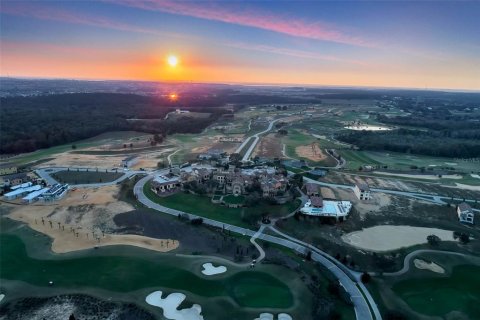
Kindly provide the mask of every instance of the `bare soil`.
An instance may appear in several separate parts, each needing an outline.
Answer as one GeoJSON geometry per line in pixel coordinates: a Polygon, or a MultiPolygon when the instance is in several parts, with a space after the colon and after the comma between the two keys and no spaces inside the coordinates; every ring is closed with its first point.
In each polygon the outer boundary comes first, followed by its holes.
{"type": "Polygon", "coordinates": [[[327,154],[320,148],[318,144],[313,144],[309,145],[299,146],[295,148],[295,152],[298,156],[315,162],[319,162],[326,159],[327,158],[327,154]]]}
{"type": "Polygon", "coordinates": [[[94,189],[79,189],[69,192],[64,199],[54,203],[48,204],[39,203],[27,205],[14,206],[8,217],[26,223],[33,229],[47,235],[53,239],[52,248],[54,252],[61,253],[92,248],[96,246],[121,245],[132,245],[162,252],[173,250],[179,246],[178,241],[171,239],[151,239],[140,235],[124,234],[116,234],[116,226],[112,219],[117,214],[133,210],[132,206],[125,202],[117,200],[118,186],[110,186],[94,189]]]}
{"type": "Polygon", "coordinates": [[[281,142],[281,138],[272,133],[265,136],[261,138],[254,151],[253,156],[265,157],[270,158],[283,158],[283,151],[282,153],[283,146],[281,142]]]}

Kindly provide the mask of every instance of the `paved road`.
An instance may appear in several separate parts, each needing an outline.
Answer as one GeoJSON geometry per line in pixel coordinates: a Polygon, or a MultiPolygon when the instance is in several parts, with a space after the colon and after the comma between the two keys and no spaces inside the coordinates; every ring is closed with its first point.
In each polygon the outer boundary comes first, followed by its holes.
{"type": "Polygon", "coordinates": [[[167,157],[167,160],[169,165],[172,165],[171,157],[177,153],[177,152],[181,150],[179,149],[175,150],[172,154],[171,152],[167,157]]]}
{"type": "Polygon", "coordinates": [[[250,146],[244,155],[242,159],[242,161],[248,161],[252,153],[260,138],[259,136],[268,132],[272,129],[274,124],[279,121],[286,118],[280,118],[271,121],[267,129],[261,132],[255,134],[251,136],[244,140],[242,144],[236,149],[235,153],[240,153],[242,150],[248,143],[252,139],[254,139],[253,143],[250,146]]]}
{"type": "Polygon", "coordinates": [[[260,256],[256,259],[258,263],[259,262],[265,258],[265,252],[261,246],[255,242],[255,239],[259,237],[262,233],[265,228],[265,225],[262,225],[256,233],[250,238],[250,242],[256,247],[259,252],[260,256]]]}
{"type": "Polygon", "coordinates": [[[460,253],[456,252],[444,251],[436,250],[424,249],[420,249],[422,250],[417,250],[410,253],[406,255],[404,259],[404,263],[403,267],[399,271],[388,273],[384,273],[381,275],[386,276],[399,276],[409,271],[411,263],[410,263],[413,258],[414,257],[420,254],[425,253],[433,253],[437,254],[454,255],[464,257],[473,257],[479,259],[478,257],[473,256],[460,253]]]}
{"type": "MultiPolygon", "coordinates": [[[[452,198],[448,196],[438,195],[425,193],[402,191],[394,190],[378,188],[370,188],[370,191],[403,196],[414,198],[420,200],[432,202],[440,205],[444,205],[448,202],[442,200],[451,200],[452,198]]],[[[354,187],[351,185],[345,185],[341,184],[329,183],[314,180],[307,177],[303,177],[304,182],[309,182],[329,187],[338,188],[349,189],[353,190],[354,187]]],[[[473,199],[469,199],[453,198],[455,200],[469,202],[474,202],[478,200],[473,199]]]]}
{"type": "Polygon", "coordinates": [[[299,244],[308,250],[312,251],[312,260],[319,262],[329,269],[337,278],[341,284],[350,295],[355,307],[355,311],[358,319],[367,319],[367,314],[370,317],[369,319],[382,319],[380,312],[373,298],[370,294],[368,290],[363,284],[360,279],[360,274],[349,269],[344,265],[333,257],[310,244],[304,242],[288,235],[278,230],[272,226],[269,226],[271,230],[293,242],[299,244]],[[364,298],[366,298],[371,307],[375,317],[372,318],[371,312],[364,298]]]}
{"type": "MultiPolygon", "coordinates": [[[[248,229],[201,217],[203,221],[204,224],[231,231],[245,236],[256,237],[262,240],[278,244],[304,254],[312,250],[312,259],[317,262],[322,264],[335,275],[339,282],[345,289],[350,296],[358,320],[370,320],[377,319],[381,320],[381,316],[374,302],[366,288],[358,286],[354,276],[346,266],[340,267],[341,263],[321,251],[317,248],[293,238],[283,234],[284,238],[268,235],[248,229]],[[373,316],[367,301],[369,301],[374,313],[373,316]]],[[[201,218],[199,216],[162,206],[148,199],[143,192],[144,185],[153,177],[147,176],[137,182],[134,188],[134,193],[138,200],[147,207],[162,212],[176,216],[181,215],[187,215],[190,219],[201,218]]]]}

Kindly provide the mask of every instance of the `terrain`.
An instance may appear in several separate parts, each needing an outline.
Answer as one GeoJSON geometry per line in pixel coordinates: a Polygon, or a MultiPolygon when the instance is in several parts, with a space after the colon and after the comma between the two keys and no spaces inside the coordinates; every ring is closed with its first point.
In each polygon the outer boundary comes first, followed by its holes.
{"type": "Polygon", "coordinates": [[[146,303],[145,298],[154,291],[186,294],[181,310],[200,304],[204,319],[219,319],[228,311],[233,319],[255,319],[261,312],[287,313],[294,319],[358,319],[362,303],[371,319],[476,319],[480,234],[477,220],[473,225],[459,223],[455,207],[463,201],[471,205],[478,220],[480,193],[480,161],[477,126],[480,117],[479,94],[424,91],[305,88],[284,88],[231,86],[205,87],[200,90],[209,94],[197,99],[198,91],[185,89],[176,102],[168,101],[168,88],[158,96],[96,92],[18,97],[6,94],[0,110],[10,124],[2,128],[4,161],[18,165],[19,170],[71,185],[67,196],[57,202],[24,204],[21,199],[1,202],[1,283],[0,319],[21,319],[18,310],[29,303],[28,314],[77,313],[83,319],[95,319],[88,311],[90,305],[120,315],[162,318],[162,309],[146,303]],[[152,192],[148,179],[189,163],[214,163],[200,158],[221,152],[231,156],[229,165],[243,166],[268,165],[283,169],[290,182],[299,187],[296,199],[281,205],[263,200],[250,207],[232,208],[212,203],[209,195],[184,191],[162,197],[152,192]],[[317,183],[323,199],[351,201],[353,209],[343,223],[297,215],[298,208],[305,202],[304,183],[317,183]],[[359,200],[352,190],[356,182],[367,182],[372,192],[371,200],[359,200]],[[227,272],[209,277],[201,273],[203,263],[225,266],[227,272]],[[339,280],[353,285],[362,297],[355,300],[349,292],[339,288],[339,280]],[[21,117],[26,125],[38,121],[29,134],[17,125],[21,117]],[[138,162],[125,169],[121,161],[134,154],[138,162]],[[339,269],[337,274],[324,265],[329,263],[339,269]],[[62,111],[47,119],[54,107],[62,111]],[[368,281],[361,280],[363,274],[371,275],[368,281]],[[426,238],[432,235],[439,237],[435,242],[426,238]],[[177,114],[176,108],[192,113],[177,114]],[[265,215],[272,221],[261,223],[265,215]],[[61,120],[68,115],[73,122],[61,120]]]}

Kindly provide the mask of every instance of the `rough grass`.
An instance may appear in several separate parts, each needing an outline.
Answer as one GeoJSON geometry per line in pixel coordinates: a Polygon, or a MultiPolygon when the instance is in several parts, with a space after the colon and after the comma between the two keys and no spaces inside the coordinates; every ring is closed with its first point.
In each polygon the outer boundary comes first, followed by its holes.
{"type": "Polygon", "coordinates": [[[398,295],[414,310],[420,313],[435,316],[444,316],[448,313],[455,310],[460,311],[466,314],[472,319],[480,319],[480,308],[478,308],[480,301],[479,289],[480,287],[480,267],[471,265],[461,265],[453,268],[452,275],[445,277],[430,277],[414,278],[402,281],[393,286],[394,292],[398,295]]]}

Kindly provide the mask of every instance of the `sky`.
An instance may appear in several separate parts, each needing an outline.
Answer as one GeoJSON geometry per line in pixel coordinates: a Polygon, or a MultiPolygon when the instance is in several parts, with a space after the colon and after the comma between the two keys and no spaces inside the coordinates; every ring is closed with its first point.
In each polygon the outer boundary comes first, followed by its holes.
{"type": "Polygon", "coordinates": [[[0,3],[0,75],[14,77],[89,79],[113,79],[187,82],[326,85],[331,86],[358,86],[480,90],[480,1],[219,1],[128,0],[76,1],[2,1],[0,3]],[[174,68],[167,63],[168,55],[175,55],[180,61],[174,68]]]}

